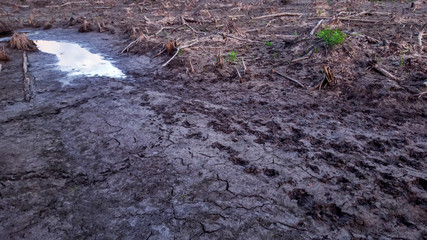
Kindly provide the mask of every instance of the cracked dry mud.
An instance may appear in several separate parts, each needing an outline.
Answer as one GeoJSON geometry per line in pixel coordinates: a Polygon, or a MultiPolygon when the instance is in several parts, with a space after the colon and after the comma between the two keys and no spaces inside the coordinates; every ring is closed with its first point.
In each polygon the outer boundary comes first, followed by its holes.
{"type": "MultiPolygon", "coordinates": [[[[214,78],[211,71],[208,79],[188,76],[177,70],[158,70],[163,60],[141,56],[111,56],[128,77],[120,80],[103,77],[78,77],[69,85],[62,86],[59,80],[67,75],[52,69],[53,57],[39,52],[28,54],[30,72],[35,78],[35,97],[29,102],[23,101],[22,52],[7,50],[13,61],[4,64],[0,77],[0,239],[385,239],[425,239],[427,232],[427,177],[425,161],[427,157],[427,112],[424,99],[418,99],[408,92],[383,87],[384,80],[371,75],[360,78],[361,86],[352,92],[322,91],[308,94],[283,79],[268,77],[255,78],[243,83],[214,78]],[[367,84],[369,78],[380,83],[367,84]]],[[[76,36],[76,29],[56,31],[55,38],[72,39],[101,53],[120,52],[126,42],[115,35],[91,33],[76,36]]]]}

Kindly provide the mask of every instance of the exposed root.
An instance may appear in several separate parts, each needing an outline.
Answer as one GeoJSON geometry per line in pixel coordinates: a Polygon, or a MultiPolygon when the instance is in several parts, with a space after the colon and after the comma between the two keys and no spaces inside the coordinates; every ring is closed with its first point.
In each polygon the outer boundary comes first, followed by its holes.
{"type": "Polygon", "coordinates": [[[27,37],[25,33],[17,33],[15,32],[12,36],[11,40],[9,42],[9,47],[13,49],[16,49],[28,51],[37,51],[37,48],[35,43],[27,37]]]}
{"type": "Polygon", "coordinates": [[[10,57],[7,55],[5,51],[5,48],[4,45],[2,50],[0,50],[0,61],[10,61],[10,57]]]}
{"type": "Polygon", "coordinates": [[[137,39],[133,41],[120,52],[122,53],[127,52],[132,48],[138,44],[145,40],[147,40],[147,37],[142,33],[140,33],[139,37],[137,39]]]}
{"type": "Polygon", "coordinates": [[[89,32],[93,31],[91,24],[86,20],[85,19],[82,25],[79,29],[79,32],[89,32]]]}

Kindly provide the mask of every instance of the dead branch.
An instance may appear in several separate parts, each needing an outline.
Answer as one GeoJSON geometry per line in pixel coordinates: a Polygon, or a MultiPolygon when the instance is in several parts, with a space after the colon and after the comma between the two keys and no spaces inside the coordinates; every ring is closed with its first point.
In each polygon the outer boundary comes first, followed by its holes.
{"type": "Polygon", "coordinates": [[[343,21],[352,21],[366,23],[378,23],[383,21],[385,20],[373,20],[359,19],[345,18],[339,17],[336,19],[343,21]]]}
{"type": "Polygon", "coordinates": [[[59,6],[53,6],[56,7],[62,7],[73,4],[80,5],[86,4],[90,4],[90,2],[85,1],[81,1],[79,2],[68,2],[63,4],[59,6]]]}
{"type": "Polygon", "coordinates": [[[272,72],[277,74],[278,75],[283,77],[297,84],[303,88],[305,88],[305,86],[300,82],[299,81],[292,78],[281,73],[276,71],[277,70],[272,69],[272,72]]]}
{"type": "Polygon", "coordinates": [[[239,77],[240,82],[242,82],[242,77],[236,65],[235,68],[239,77]]]}
{"type": "Polygon", "coordinates": [[[164,67],[168,65],[178,54],[182,49],[190,47],[196,44],[197,42],[198,44],[198,40],[196,40],[193,42],[188,44],[181,47],[179,47],[177,48],[175,53],[167,62],[162,65],[162,67],[164,67]]]}
{"type": "Polygon", "coordinates": [[[23,78],[24,86],[24,100],[26,101],[30,101],[32,97],[32,85],[30,75],[29,77],[27,66],[28,68],[28,60],[26,51],[24,51],[23,54],[23,66],[24,80],[23,78]]]}
{"type": "Polygon", "coordinates": [[[325,19],[321,19],[312,30],[311,29],[310,35],[314,35],[314,34],[320,26],[324,20],[325,19]]]}
{"type": "Polygon", "coordinates": [[[369,65],[368,69],[372,69],[385,76],[395,81],[399,81],[400,79],[396,77],[392,74],[383,68],[378,66],[374,61],[372,61],[369,63],[370,67],[369,65]]]}
{"type": "Polygon", "coordinates": [[[192,73],[196,73],[195,72],[191,59],[190,59],[189,63],[190,61],[191,71],[192,73]]]}
{"type": "Polygon", "coordinates": [[[98,18],[97,20],[97,24],[99,28],[99,32],[101,33],[105,31],[103,27],[101,27],[99,20],[98,18]]]}
{"type": "Polygon", "coordinates": [[[290,16],[301,16],[304,14],[300,13],[295,13],[284,12],[280,13],[267,15],[264,15],[252,18],[253,19],[260,19],[273,17],[290,16]]]}
{"type": "Polygon", "coordinates": [[[424,24],[421,29],[418,35],[418,45],[421,49],[422,51],[422,40],[424,33],[425,27],[426,29],[427,24],[424,24]]]}
{"type": "MultiPolygon", "coordinates": [[[[161,27],[161,29],[157,32],[155,34],[156,38],[163,30],[168,29],[178,29],[175,27],[161,27]]],[[[181,27],[180,25],[179,27],[181,27]]]]}
{"type": "Polygon", "coordinates": [[[159,53],[158,53],[153,57],[156,57],[160,55],[167,50],[163,44],[162,50],[161,48],[161,52],[160,50],[159,53]]]}
{"type": "Polygon", "coordinates": [[[300,61],[307,59],[309,59],[313,53],[314,52],[314,48],[312,48],[307,54],[302,57],[292,60],[291,63],[297,62],[300,61]]]}
{"type": "Polygon", "coordinates": [[[129,51],[130,48],[143,41],[144,40],[148,39],[147,38],[143,33],[140,33],[140,35],[137,39],[133,41],[122,50],[121,53],[123,53],[129,51]]]}
{"type": "Polygon", "coordinates": [[[264,43],[263,41],[259,41],[255,40],[247,39],[236,37],[235,36],[224,33],[221,33],[223,34],[219,34],[221,35],[225,38],[227,37],[235,39],[241,41],[249,42],[254,43],[264,43]]]}
{"type": "Polygon", "coordinates": [[[206,34],[205,32],[201,32],[196,30],[188,24],[184,18],[184,17],[181,16],[182,25],[184,25],[188,27],[190,29],[195,33],[197,34],[201,34],[206,35],[206,34]]]}
{"type": "Polygon", "coordinates": [[[247,73],[247,68],[245,64],[244,58],[242,58],[242,62],[244,69],[244,73],[247,73]]]}
{"type": "Polygon", "coordinates": [[[420,99],[423,95],[427,94],[427,91],[423,92],[419,93],[418,99],[419,97],[420,99]]]}

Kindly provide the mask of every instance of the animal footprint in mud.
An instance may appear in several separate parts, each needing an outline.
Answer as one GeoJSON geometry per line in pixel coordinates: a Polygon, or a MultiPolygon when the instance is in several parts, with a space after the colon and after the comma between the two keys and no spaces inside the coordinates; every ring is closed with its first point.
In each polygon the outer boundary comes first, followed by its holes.
{"type": "Polygon", "coordinates": [[[264,168],[263,171],[265,175],[270,177],[274,177],[279,175],[279,172],[274,169],[272,169],[264,168]]]}
{"type": "Polygon", "coordinates": [[[260,172],[259,170],[256,166],[252,165],[247,167],[244,169],[245,172],[249,174],[253,174],[255,175],[259,173],[260,172]]]}

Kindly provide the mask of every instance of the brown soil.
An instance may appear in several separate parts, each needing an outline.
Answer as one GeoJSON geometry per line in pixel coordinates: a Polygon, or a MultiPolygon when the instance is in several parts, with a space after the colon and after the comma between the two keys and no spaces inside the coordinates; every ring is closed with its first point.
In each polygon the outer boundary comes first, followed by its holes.
{"type": "Polygon", "coordinates": [[[23,100],[22,51],[5,48],[12,61],[1,62],[0,79],[0,239],[266,239],[427,239],[427,168],[427,94],[419,95],[427,90],[427,42],[424,36],[418,44],[418,36],[427,20],[427,1],[311,1],[307,0],[273,1],[150,1],[131,0],[69,1],[26,0],[0,4],[0,37],[11,33],[2,29],[41,28],[49,23],[51,30],[66,28],[104,52],[111,53],[132,81],[100,78],[79,78],[70,86],[63,87],[54,80],[62,76],[44,63],[50,58],[39,53],[29,53],[29,73],[36,78],[35,97],[29,102],[23,100]],[[309,33],[322,18],[323,23],[319,30],[328,26],[341,29],[348,35],[344,44],[329,48],[309,33]],[[336,81],[319,90],[311,87],[325,77],[325,66],[331,68],[336,81]],[[276,73],[298,80],[303,87],[276,73]],[[163,51],[163,44],[175,43],[163,51]],[[286,12],[281,16],[264,16],[286,12]],[[174,55],[170,63],[162,67],[174,55]]]}

